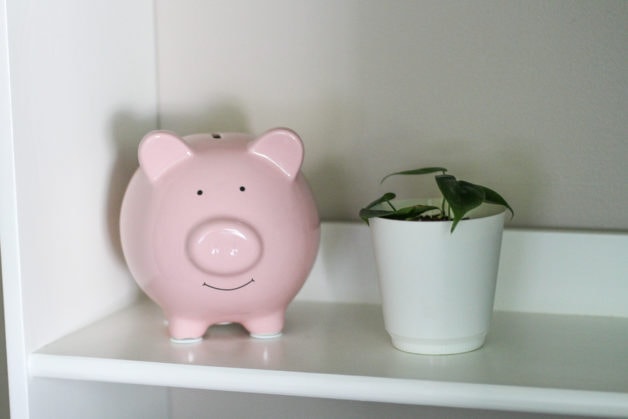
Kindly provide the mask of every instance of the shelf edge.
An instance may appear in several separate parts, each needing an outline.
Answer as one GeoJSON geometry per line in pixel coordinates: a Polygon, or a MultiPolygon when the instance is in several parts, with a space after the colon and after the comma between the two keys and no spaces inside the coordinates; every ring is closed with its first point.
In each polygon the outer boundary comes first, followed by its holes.
{"type": "Polygon", "coordinates": [[[458,382],[449,382],[301,372],[205,366],[111,359],[65,356],[34,353],[29,357],[29,370],[31,377],[94,381],[222,391],[228,391],[293,396],[446,407],[514,411],[554,414],[592,415],[611,417],[628,417],[628,394],[612,392],[526,387],[458,382]]]}

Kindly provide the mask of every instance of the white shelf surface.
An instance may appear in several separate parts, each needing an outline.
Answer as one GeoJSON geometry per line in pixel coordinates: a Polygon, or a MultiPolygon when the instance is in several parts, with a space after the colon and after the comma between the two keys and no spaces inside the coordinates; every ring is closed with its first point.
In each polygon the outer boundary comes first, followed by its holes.
{"type": "Polygon", "coordinates": [[[607,416],[628,416],[628,318],[524,313],[496,311],[486,345],[482,349],[464,354],[445,356],[427,356],[404,353],[393,348],[385,331],[379,304],[295,301],[289,308],[283,337],[270,340],[251,339],[239,325],[212,326],[203,341],[195,344],[174,344],[169,341],[160,309],[150,301],[143,300],[87,327],[60,339],[30,354],[30,376],[218,390],[440,406],[607,416]]]}

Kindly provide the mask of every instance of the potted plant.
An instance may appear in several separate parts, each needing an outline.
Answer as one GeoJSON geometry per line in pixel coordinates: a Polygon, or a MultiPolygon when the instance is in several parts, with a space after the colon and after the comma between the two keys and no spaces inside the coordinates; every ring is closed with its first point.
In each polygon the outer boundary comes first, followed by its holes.
{"type": "Polygon", "coordinates": [[[441,198],[422,200],[397,200],[394,193],[388,192],[360,210],[360,216],[370,227],[376,259],[385,325],[394,347],[407,352],[429,354],[450,354],[470,351],[483,346],[489,327],[492,313],[504,219],[506,209],[514,216],[512,208],[501,195],[489,188],[457,179],[441,167],[429,167],[393,173],[383,178],[381,182],[392,176],[434,174],[441,198]]]}

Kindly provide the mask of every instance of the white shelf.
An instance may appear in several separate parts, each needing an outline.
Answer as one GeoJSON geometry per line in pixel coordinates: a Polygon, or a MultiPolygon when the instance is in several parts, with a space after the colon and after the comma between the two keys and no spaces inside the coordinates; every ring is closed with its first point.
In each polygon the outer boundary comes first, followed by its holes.
{"type": "Polygon", "coordinates": [[[380,307],[375,304],[359,304],[295,301],[288,311],[284,336],[273,340],[253,340],[237,325],[211,327],[203,342],[187,345],[169,343],[160,309],[148,300],[136,304],[42,348],[30,355],[31,376],[204,389],[456,407],[495,409],[551,413],[621,416],[628,416],[628,332],[628,318],[615,318],[505,312],[496,312],[491,331],[484,349],[465,354],[450,356],[425,356],[403,353],[392,348],[384,330],[380,307]]]}

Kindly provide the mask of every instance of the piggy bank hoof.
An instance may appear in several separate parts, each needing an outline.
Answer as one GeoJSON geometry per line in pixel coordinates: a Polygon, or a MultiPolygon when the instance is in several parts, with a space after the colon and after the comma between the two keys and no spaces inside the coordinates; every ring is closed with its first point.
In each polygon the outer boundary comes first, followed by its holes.
{"type": "Polygon", "coordinates": [[[262,334],[256,334],[252,333],[249,335],[253,338],[258,339],[271,339],[278,338],[282,336],[282,332],[281,331],[276,333],[262,334]]]}
{"type": "Polygon", "coordinates": [[[171,337],[169,341],[175,344],[190,344],[197,343],[202,341],[202,337],[192,338],[177,338],[171,337]]]}

